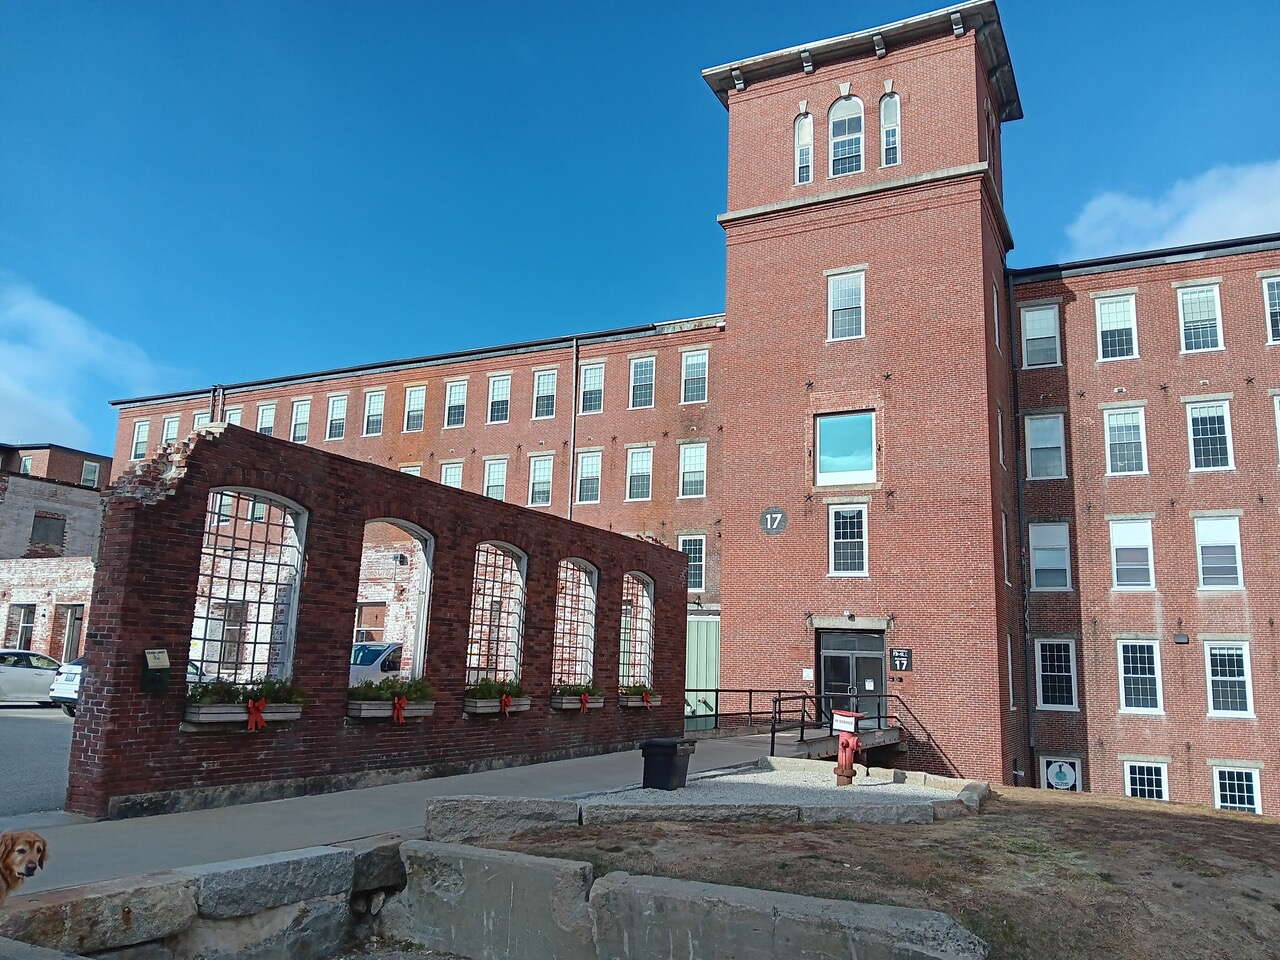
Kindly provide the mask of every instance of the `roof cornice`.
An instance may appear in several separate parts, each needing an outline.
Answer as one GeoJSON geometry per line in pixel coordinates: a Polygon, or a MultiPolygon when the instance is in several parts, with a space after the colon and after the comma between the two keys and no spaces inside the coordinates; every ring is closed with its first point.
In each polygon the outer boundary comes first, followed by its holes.
{"type": "Polygon", "coordinates": [[[1008,273],[1014,285],[1024,285],[1041,281],[1113,272],[1137,268],[1190,262],[1244,254],[1280,250],[1280,232],[1174,247],[1164,248],[1083,260],[1025,268],[1010,269],[1008,273]]]}

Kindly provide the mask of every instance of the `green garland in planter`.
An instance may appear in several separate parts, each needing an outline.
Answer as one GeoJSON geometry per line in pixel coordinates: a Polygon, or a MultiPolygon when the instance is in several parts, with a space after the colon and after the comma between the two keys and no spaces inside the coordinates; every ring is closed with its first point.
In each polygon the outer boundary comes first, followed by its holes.
{"type": "Polygon", "coordinates": [[[514,698],[524,696],[524,691],[519,681],[500,681],[489,678],[483,678],[473,685],[466,688],[464,692],[465,699],[492,700],[499,699],[504,695],[514,698]]]}
{"type": "Polygon", "coordinates": [[[388,702],[402,696],[408,702],[427,702],[433,700],[434,691],[426,678],[408,680],[398,677],[388,677],[377,682],[368,680],[348,689],[348,699],[352,701],[371,701],[388,702]]]}
{"type": "Polygon", "coordinates": [[[622,687],[619,693],[624,696],[642,696],[646,694],[652,696],[656,695],[656,691],[650,686],[645,684],[636,684],[622,687]]]}
{"type": "Polygon", "coordinates": [[[555,697],[578,697],[584,694],[595,697],[601,696],[602,692],[593,680],[583,684],[561,684],[552,687],[551,695],[555,697]]]}
{"type": "Polygon", "coordinates": [[[187,703],[194,705],[244,704],[251,700],[264,699],[269,704],[305,704],[307,700],[306,694],[287,680],[268,678],[251,684],[239,684],[221,679],[190,685],[187,694],[187,703]]]}

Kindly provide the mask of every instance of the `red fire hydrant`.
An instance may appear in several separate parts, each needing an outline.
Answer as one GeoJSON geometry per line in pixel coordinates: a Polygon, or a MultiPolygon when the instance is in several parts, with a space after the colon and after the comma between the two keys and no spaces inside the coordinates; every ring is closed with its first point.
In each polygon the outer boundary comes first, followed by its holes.
{"type": "Polygon", "coordinates": [[[834,769],[837,787],[850,785],[855,774],[854,764],[858,762],[863,749],[858,734],[858,721],[865,716],[855,711],[833,710],[833,730],[839,733],[839,745],[837,763],[834,769]]]}

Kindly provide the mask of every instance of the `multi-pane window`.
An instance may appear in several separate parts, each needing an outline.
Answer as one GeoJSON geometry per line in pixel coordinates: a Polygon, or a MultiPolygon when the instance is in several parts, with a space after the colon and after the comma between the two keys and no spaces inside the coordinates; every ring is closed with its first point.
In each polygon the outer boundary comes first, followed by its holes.
{"type": "Polygon", "coordinates": [[[1071,591],[1069,535],[1068,523],[1030,523],[1028,529],[1032,571],[1032,589],[1039,591],[1071,591]]]}
{"type": "Polygon", "coordinates": [[[507,460],[503,458],[485,460],[484,489],[485,495],[500,500],[505,499],[507,468],[507,460]]]}
{"type": "Polygon", "coordinates": [[[193,428],[198,429],[201,427],[206,426],[211,422],[211,415],[209,411],[198,411],[193,414],[193,428]]]}
{"type": "Polygon", "coordinates": [[[1126,761],[1124,765],[1125,793],[1130,797],[1154,800],[1168,800],[1167,783],[1167,765],[1163,763],[1133,762],[1126,761]]]}
{"type": "Polygon", "coordinates": [[[508,374],[503,376],[490,376],[489,381],[488,423],[493,424],[508,422],[510,411],[510,396],[511,378],[508,374]]]}
{"type": "Polygon", "coordinates": [[[1064,417],[1060,414],[1034,415],[1025,417],[1028,479],[1060,479],[1066,476],[1064,436],[1064,417]]]}
{"type": "Polygon", "coordinates": [[[1263,280],[1263,294],[1268,326],[1268,338],[1270,342],[1280,343],[1280,277],[1271,277],[1263,280]]]}
{"type": "Polygon", "coordinates": [[[1147,473],[1145,425],[1145,416],[1143,407],[1112,409],[1105,411],[1105,442],[1107,457],[1107,474],[1112,475],[1147,473]]]}
{"type": "Polygon", "coordinates": [[[795,183],[799,185],[810,183],[812,179],[813,119],[811,114],[803,113],[796,117],[794,124],[794,173],[795,183]]]}
{"type": "Polygon", "coordinates": [[[603,410],[604,370],[604,364],[591,364],[581,367],[580,374],[580,388],[579,411],[583,414],[598,413],[603,410]]]}
{"type": "Polygon", "coordinates": [[[276,410],[276,406],[273,402],[266,404],[260,404],[257,409],[257,431],[261,434],[268,436],[273,435],[276,410]]]}
{"type": "Polygon", "coordinates": [[[1213,767],[1215,807],[1221,810],[1248,812],[1258,814],[1262,813],[1259,799],[1258,778],[1258,770],[1253,768],[1241,768],[1213,767]]]}
{"type": "Polygon", "coordinates": [[[161,441],[162,445],[166,445],[175,442],[177,439],[180,427],[180,416],[166,416],[162,422],[162,434],[161,441]]]}
{"type": "Polygon", "coordinates": [[[224,411],[224,420],[229,424],[238,426],[241,425],[242,411],[241,407],[229,408],[224,411]]]}
{"type": "Polygon", "coordinates": [[[399,467],[399,472],[416,477],[421,477],[421,464],[413,464],[399,467]]]}
{"type": "Polygon", "coordinates": [[[630,364],[630,409],[653,407],[654,401],[655,358],[651,357],[633,358],[630,364]]]}
{"type": "Polygon", "coordinates": [[[342,439],[345,435],[345,430],[347,406],[347,396],[332,396],[328,398],[328,407],[326,433],[326,440],[342,439]]]}
{"type": "Polygon", "coordinates": [[[295,442],[306,442],[308,438],[310,411],[310,400],[295,400],[292,404],[291,439],[295,442]]]}
{"type": "Polygon", "coordinates": [[[684,553],[687,559],[687,589],[691,592],[703,592],[705,582],[705,555],[706,537],[701,535],[679,536],[678,543],[680,551],[684,553]]]}
{"type": "Polygon", "coordinates": [[[530,506],[549,506],[552,498],[553,457],[549,455],[540,455],[530,458],[529,465],[529,483],[528,502],[530,506]]]}
{"type": "Polygon", "coordinates": [[[100,471],[100,466],[97,462],[91,461],[82,461],[81,485],[96,488],[98,484],[100,471]]]}
{"type": "Polygon", "coordinates": [[[1222,345],[1222,336],[1218,285],[1211,285],[1179,288],[1178,300],[1183,352],[1220,349],[1222,345]]]}
{"type": "Polygon", "coordinates": [[[1234,468],[1229,405],[1227,401],[1187,403],[1188,434],[1191,465],[1191,470],[1221,470],[1234,468]]]}
{"type": "Polygon", "coordinates": [[[1119,666],[1121,710],[1126,712],[1163,713],[1160,666],[1157,641],[1123,640],[1117,644],[1119,666]]]}
{"type": "Polygon", "coordinates": [[[835,340],[861,338],[864,334],[864,295],[865,273],[861,271],[828,275],[828,340],[835,340]]]}
{"type": "Polygon", "coordinates": [[[1023,308],[1021,312],[1023,343],[1023,368],[1058,366],[1060,362],[1059,317],[1057,304],[1039,306],[1023,308]]]}
{"type": "Polygon", "coordinates": [[[1037,684],[1038,708],[1045,710],[1073,710],[1077,708],[1076,691],[1075,641],[1070,639],[1036,639],[1035,646],[1037,669],[1037,684]]]}
{"type": "Polygon", "coordinates": [[[1152,525],[1149,519],[1110,520],[1110,529],[1113,587],[1118,590],[1146,590],[1154,588],[1152,525]]]}
{"type": "Polygon", "coordinates": [[[628,573],[624,576],[621,608],[619,680],[620,687],[624,688],[635,685],[651,686],[653,682],[653,639],[654,635],[653,586],[651,581],[641,573],[628,573]]]}
{"type": "Polygon", "coordinates": [[[706,490],[707,443],[687,443],[680,446],[679,467],[679,477],[680,485],[679,498],[704,497],[706,490]]]}
{"type": "Polygon", "coordinates": [[[880,115],[882,158],[882,166],[892,166],[900,163],[900,98],[895,94],[888,94],[880,100],[880,115]]]}
{"type": "Polygon", "coordinates": [[[836,101],[829,112],[829,138],[830,176],[834,177],[861,171],[863,166],[863,106],[858,98],[850,96],[836,101]]]}
{"type": "Polygon", "coordinates": [[[476,548],[466,666],[466,684],[471,685],[483,679],[514,681],[520,678],[526,589],[527,559],[513,548],[493,543],[481,543],[476,548]]]}
{"type": "Polygon", "coordinates": [[[875,419],[872,411],[823,415],[815,418],[815,485],[853,484],[874,482],[876,478],[875,419]]]}
{"type": "Polygon", "coordinates": [[[627,468],[627,500],[649,500],[651,496],[652,464],[652,448],[633,448],[628,451],[627,468]]]}
{"type": "MultiPolygon", "coordinates": [[[[426,388],[423,384],[406,388],[403,432],[417,432],[423,430],[425,421],[426,388]]],[[[366,423],[366,432],[369,427],[366,423]]]]}
{"type": "Polygon", "coordinates": [[[145,457],[148,443],[150,423],[144,420],[134,422],[130,460],[139,460],[145,457]]]}
{"type": "Polygon", "coordinates": [[[1104,361],[1138,357],[1135,299],[1134,295],[1121,295],[1095,299],[1095,309],[1098,343],[1099,359],[1104,361]]]}
{"type": "Polygon", "coordinates": [[[18,650],[28,650],[32,648],[36,618],[36,604],[11,604],[9,608],[9,621],[4,645],[11,645],[18,650]]]}
{"type": "Polygon", "coordinates": [[[558,573],[552,659],[552,685],[584,685],[592,682],[594,674],[593,663],[596,610],[597,570],[585,561],[565,559],[558,564],[558,573]]]}
{"type": "Polygon", "coordinates": [[[534,373],[534,395],[532,419],[554,419],[557,387],[557,370],[542,370],[534,373]]]}
{"type": "Polygon", "coordinates": [[[682,353],[682,403],[698,403],[706,401],[708,394],[708,352],[704,350],[693,350],[682,353]]]}
{"type": "Polygon", "coordinates": [[[1248,642],[1205,642],[1205,658],[1209,712],[1210,716],[1251,716],[1253,712],[1249,647],[1248,642]]]}
{"type": "Polygon", "coordinates": [[[464,425],[466,408],[467,392],[467,381],[462,380],[446,383],[445,421],[443,425],[447,428],[460,427],[464,425]]]}
{"type": "Polygon", "coordinates": [[[829,509],[829,576],[868,576],[866,505],[860,504],[846,505],[831,505],[829,509]]]}
{"type": "Polygon", "coordinates": [[[602,453],[597,451],[579,453],[578,457],[577,486],[576,498],[578,503],[596,503],[600,502],[602,453]]]}
{"type": "Polygon", "coordinates": [[[33,457],[29,456],[23,456],[19,461],[19,474],[30,475],[33,469],[33,457]]]}
{"type": "Polygon", "coordinates": [[[440,482],[444,485],[456,488],[461,488],[462,484],[462,480],[463,464],[459,462],[441,464],[441,478],[440,482]]]}
{"type": "Polygon", "coordinates": [[[1239,530],[1239,518],[1235,516],[1212,516],[1194,518],[1197,553],[1199,584],[1200,589],[1224,590],[1241,589],[1243,584],[1239,530]]]}

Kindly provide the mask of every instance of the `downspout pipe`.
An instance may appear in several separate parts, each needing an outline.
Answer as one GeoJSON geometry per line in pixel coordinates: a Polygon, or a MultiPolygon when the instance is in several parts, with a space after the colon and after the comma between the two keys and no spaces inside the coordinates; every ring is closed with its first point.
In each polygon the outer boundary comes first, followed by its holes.
{"type": "Polygon", "coordinates": [[[578,413],[579,343],[577,336],[572,339],[571,407],[567,477],[569,482],[566,512],[566,518],[572,520],[574,502],[576,490],[576,424],[578,413]]]}

